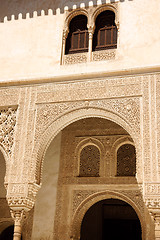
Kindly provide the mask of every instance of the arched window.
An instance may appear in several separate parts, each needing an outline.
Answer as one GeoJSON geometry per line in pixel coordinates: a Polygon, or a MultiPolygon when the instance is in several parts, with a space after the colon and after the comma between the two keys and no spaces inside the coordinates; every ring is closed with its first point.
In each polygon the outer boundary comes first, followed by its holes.
{"type": "Polygon", "coordinates": [[[99,172],[100,158],[100,152],[98,148],[94,145],[87,145],[81,150],[80,157],[80,161],[79,176],[87,177],[92,176],[90,177],[95,177],[99,176],[99,172]]]}
{"type": "Polygon", "coordinates": [[[118,149],[117,154],[117,176],[135,176],[136,170],[136,154],[135,147],[133,145],[129,144],[124,144],[118,149]]]}
{"type": "Polygon", "coordinates": [[[87,52],[88,50],[88,38],[87,21],[87,17],[84,15],[79,15],[75,17],[71,20],[69,27],[69,32],[68,36],[66,40],[66,43],[65,54],[69,54],[81,52],[87,52]]]}
{"type": "Polygon", "coordinates": [[[95,27],[96,25],[95,32],[93,38],[93,51],[107,49],[113,49],[117,47],[117,28],[115,24],[115,13],[111,11],[107,10],[99,14],[96,20],[95,27]]]}

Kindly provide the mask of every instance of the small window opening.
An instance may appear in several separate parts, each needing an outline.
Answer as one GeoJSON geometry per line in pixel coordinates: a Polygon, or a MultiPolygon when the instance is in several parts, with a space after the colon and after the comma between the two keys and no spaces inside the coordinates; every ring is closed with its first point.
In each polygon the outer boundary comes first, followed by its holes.
{"type": "Polygon", "coordinates": [[[98,16],[95,23],[96,27],[95,32],[93,38],[93,51],[107,49],[112,49],[117,48],[117,28],[115,24],[115,13],[111,11],[107,10],[98,15],[98,16]]]}
{"type": "Polygon", "coordinates": [[[100,158],[100,152],[98,148],[96,146],[92,145],[87,145],[89,146],[84,147],[81,152],[80,155],[80,163],[79,176],[84,177],[95,177],[99,176],[99,172],[100,158]]]}
{"type": "Polygon", "coordinates": [[[87,21],[87,17],[83,15],[79,15],[75,17],[71,20],[69,27],[69,32],[68,36],[66,40],[66,45],[65,54],[70,54],[82,52],[87,52],[88,50],[88,36],[87,21]]]}
{"type": "Polygon", "coordinates": [[[136,154],[135,147],[133,145],[129,144],[124,144],[118,149],[117,154],[117,176],[135,176],[136,172],[136,154]]]}

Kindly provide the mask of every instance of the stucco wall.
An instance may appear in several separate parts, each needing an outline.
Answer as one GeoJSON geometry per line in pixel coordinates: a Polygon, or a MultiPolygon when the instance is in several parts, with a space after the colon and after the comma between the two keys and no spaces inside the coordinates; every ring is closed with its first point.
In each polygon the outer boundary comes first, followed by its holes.
{"type": "MultiPolygon", "coordinates": [[[[62,45],[62,35],[65,17],[64,9],[65,7],[72,8],[75,6],[79,7],[83,3],[80,1],[73,2],[64,1],[64,0],[52,2],[48,0],[42,3],[40,0],[34,1],[33,0],[29,1],[24,0],[20,1],[10,1],[2,0],[0,14],[1,19],[0,28],[1,33],[0,46],[0,50],[1,54],[0,59],[0,63],[1,67],[0,72],[0,80],[2,81],[6,79],[19,79],[33,77],[42,77],[64,75],[76,73],[77,74],[85,72],[108,71],[115,71],[121,69],[159,65],[160,59],[159,48],[160,50],[160,33],[158,30],[158,25],[160,21],[160,17],[159,13],[160,9],[160,4],[159,0],[150,1],[146,0],[118,1],[119,21],[120,25],[119,34],[118,45],[116,53],[116,59],[103,62],[94,62],[69,66],[60,66],[61,51],[62,45]],[[12,20],[17,17],[19,19],[12,20]]],[[[82,2],[87,6],[89,5],[89,1],[86,0],[82,2]]],[[[93,1],[92,4],[97,5],[97,2],[93,1]]],[[[110,0],[107,1],[109,4],[110,0]]]]}
{"type": "Polygon", "coordinates": [[[54,217],[55,216],[56,198],[57,182],[58,176],[59,164],[60,152],[61,134],[59,133],[54,139],[50,145],[47,151],[44,162],[42,180],[42,186],[39,192],[38,193],[36,202],[35,206],[33,223],[32,240],[40,240],[46,239],[48,240],[53,239],[54,217]]]}

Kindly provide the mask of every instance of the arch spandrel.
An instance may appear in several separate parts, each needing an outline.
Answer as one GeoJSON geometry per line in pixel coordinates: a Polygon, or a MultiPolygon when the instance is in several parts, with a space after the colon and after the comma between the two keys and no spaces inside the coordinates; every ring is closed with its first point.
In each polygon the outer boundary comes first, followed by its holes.
{"type": "Polygon", "coordinates": [[[103,118],[112,121],[116,123],[126,130],[132,138],[137,146],[139,143],[139,134],[138,136],[136,130],[134,127],[133,128],[131,123],[119,114],[101,108],[89,107],[91,108],[86,107],[75,110],[70,111],[65,114],[62,115],[51,122],[49,126],[45,130],[41,136],[35,143],[35,147],[33,153],[33,158],[36,163],[36,173],[35,180],[36,178],[36,183],[40,184],[41,180],[41,169],[46,151],[51,142],[58,133],[63,129],[72,123],[78,120],[80,120],[84,118],[95,117],[103,118]]]}

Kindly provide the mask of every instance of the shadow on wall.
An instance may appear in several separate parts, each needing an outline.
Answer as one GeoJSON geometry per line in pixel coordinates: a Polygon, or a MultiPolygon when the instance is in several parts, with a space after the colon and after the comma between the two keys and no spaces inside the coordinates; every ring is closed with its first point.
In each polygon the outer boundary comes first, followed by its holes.
{"type": "Polygon", "coordinates": [[[0,22],[3,22],[13,20],[24,19],[33,18],[38,16],[51,15],[55,15],[58,13],[64,13],[65,10],[71,9],[75,9],[81,7],[88,7],[94,5],[94,6],[99,5],[106,3],[125,2],[132,1],[134,0],[91,0],[93,1],[86,0],[82,1],[74,0],[65,0],[61,1],[57,0],[49,0],[45,1],[39,0],[1,0],[0,17],[0,22]]]}

